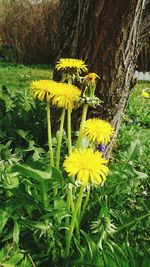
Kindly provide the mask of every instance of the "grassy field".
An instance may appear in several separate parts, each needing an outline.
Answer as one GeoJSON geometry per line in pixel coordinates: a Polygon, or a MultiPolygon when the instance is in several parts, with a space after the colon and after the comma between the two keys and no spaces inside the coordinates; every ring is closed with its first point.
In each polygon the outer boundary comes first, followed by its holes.
{"type": "MultiPolygon", "coordinates": [[[[61,213],[63,205],[63,199],[57,200],[57,210],[60,210],[60,217],[55,221],[49,223],[49,210],[42,207],[39,191],[39,185],[36,180],[32,181],[28,177],[20,178],[14,167],[16,163],[23,162],[27,164],[31,163],[43,169],[44,164],[47,164],[48,157],[46,151],[46,134],[45,107],[39,102],[34,100],[28,91],[30,81],[38,79],[48,79],[52,77],[52,68],[49,66],[31,66],[15,65],[2,62],[0,64],[0,168],[1,174],[0,179],[1,183],[0,188],[0,264],[4,267],[15,267],[19,266],[23,267],[40,266],[38,267],[56,266],[60,267],[61,261],[58,255],[62,254],[62,234],[59,235],[58,230],[59,223],[64,215],[61,213]],[[52,223],[55,227],[51,229],[52,223]]],[[[139,82],[135,87],[131,93],[119,134],[109,165],[110,173],[105,186],[92,190],[89,202],[87,206],[82,225],[82,247],[75,241],[76,245],[74,249],[75,257],[71,258],[70,266],[75,267],[81,266],[98,267],[149,267],[150,257],[148,246],[149,234],[148,230],[149,222],[149,189],[150,153],[150,99],[141,96],[142,89],[150,93],[150,83],[139,82]],[[95,232],[90,233],[91,222],[93,222],[95,232]]]]}
{"type": "Polygon", "coordinates": [[[28,85],[29,81],[39,79],[47,79],[52,78],[52,70],[50,66],[44,65],[42,66],[38,65],[28,66],[16,64],[11,64],[3,62],[1,62],[0,65],[0,85],[6,85],[11,88],[10,89],[15,91],[15,89],[20,90],[21,90],[22,86],[24,89],[29,86],[28,85]]]}

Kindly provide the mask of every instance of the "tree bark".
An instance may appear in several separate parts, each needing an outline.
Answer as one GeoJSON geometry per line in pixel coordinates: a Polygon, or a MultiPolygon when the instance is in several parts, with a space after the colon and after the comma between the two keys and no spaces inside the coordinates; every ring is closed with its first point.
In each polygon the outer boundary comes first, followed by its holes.
{"type": "Polygon", "coordinates": [[[88,65],[90,71],[95,72],[101,77],[96,93],[104,103],[95,110],[91,111],[92,115],[107,119],[112,122],[117,129],[125,107],[131,89],[135,83],[133,78],[138,55],[141,47],[142,47],[149,34],[143,30],[145,29],[143,23],[143,14],[148,13],[144,10],[149,4],[149,0],[60,0],[61,18],[61,44],[57,59],[61,57],[73,57],[83,59],[88,65]],[[144,36],[141,43],[140,37],[143,32],[144,36]],[[142,33],[141,31],[142,25],[143,27],[142,33]]]}

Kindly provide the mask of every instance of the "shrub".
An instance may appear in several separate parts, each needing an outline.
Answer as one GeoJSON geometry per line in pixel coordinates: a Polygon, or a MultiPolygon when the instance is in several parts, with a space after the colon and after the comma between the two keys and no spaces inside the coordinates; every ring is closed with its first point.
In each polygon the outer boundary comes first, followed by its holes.
{"type": "Polygon", "coordinates": [[[26,63],[53,63],[53,62],[57,48],[58,40],[59,11],[59,5],[58,1],[54,1],[46,0],[40,1],[20,0],[16,0],[12,1],[8,0],[3,2],[4,10],[4,15],[3,20],[1,23],[1,36],[3,47],[1,53],[7,59],[15,62],[26,63]]]}

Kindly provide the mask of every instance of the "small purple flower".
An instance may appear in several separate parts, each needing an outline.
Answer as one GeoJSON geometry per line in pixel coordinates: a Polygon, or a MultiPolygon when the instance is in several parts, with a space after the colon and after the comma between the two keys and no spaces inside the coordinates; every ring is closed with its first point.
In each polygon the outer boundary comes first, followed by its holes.
{"type": "Polygon", "coordinates": [[[105,150],[105,145],[103,144],[99,145],[98,145],[97,149],[98,151],[103,153],[105,150]]]}

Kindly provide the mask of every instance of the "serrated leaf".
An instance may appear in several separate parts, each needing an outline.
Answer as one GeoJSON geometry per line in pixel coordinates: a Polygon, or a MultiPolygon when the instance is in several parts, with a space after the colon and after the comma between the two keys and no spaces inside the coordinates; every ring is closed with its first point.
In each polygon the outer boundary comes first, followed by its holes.
{"type": "Polygon", "coordinates": [[[131,142],[131,144],[127,151],[126,155],[126,159],[124,165],[123,164],[122,170],[124,169],[127,163],[133,159],[133,157],[135,157],[139,152],[140,143],[139,140],[134,140],[136,141],[131,142]]]}
{"type": "Polygon", "coordinates": [[[144,179],[148,178],[148,175],[145,173],[138,171],[134,170],[134,173],[139,177],[137,178],[144,179]]]}
{"type": "Polygon", "coordinates": [[[10,208],[7,208],[6,211],[0,210],[0,233],[1,233],[3,229],[11,215],[12,211],[10,208]]]}
{"type": "Polygon", "coordinates": [[[19,241],[19,237],[20,231],[19,225],[17,221],[14,222],[13,234],[13,238],[16,243],[17,245],[19,241]]]}
{"type": "Polygon", "coordinates": [[[28,142],[29,142],[30,138],[30,132],[29,131],[25,131],[25,130],[20,129],[15,131],[24,139],[28,142]]]}
{"type": "Polygon", "coordinates": [[[12,257],[12,258],[7,261],[6,261],[3,263],[3,267],[16,267],[17,264],[21,261],[24,256],[22,253],[19,253],[13,256],[12,257]]]}
{"type": "Polygon", "coordinates": [[[42,171],[38,169],[36,169],[30,166],[31,165],[22,164],[18,164],[14,166],[10,169],[13,171],[17,171],[20,175],[32,178],[38,181],[41,181],[43,179],[47,179],[45,180],[51,179],[52,172],[50,169],[50,172],[42,171]]]}
{"type": "Polygon", "coordinates": [[[29,226],[40,230],[45,231],[49,230],[51,227],[49,223],[48,225],[43,222],[37,221],[34,222],[31,222],[27,223],[29,226]]]}

